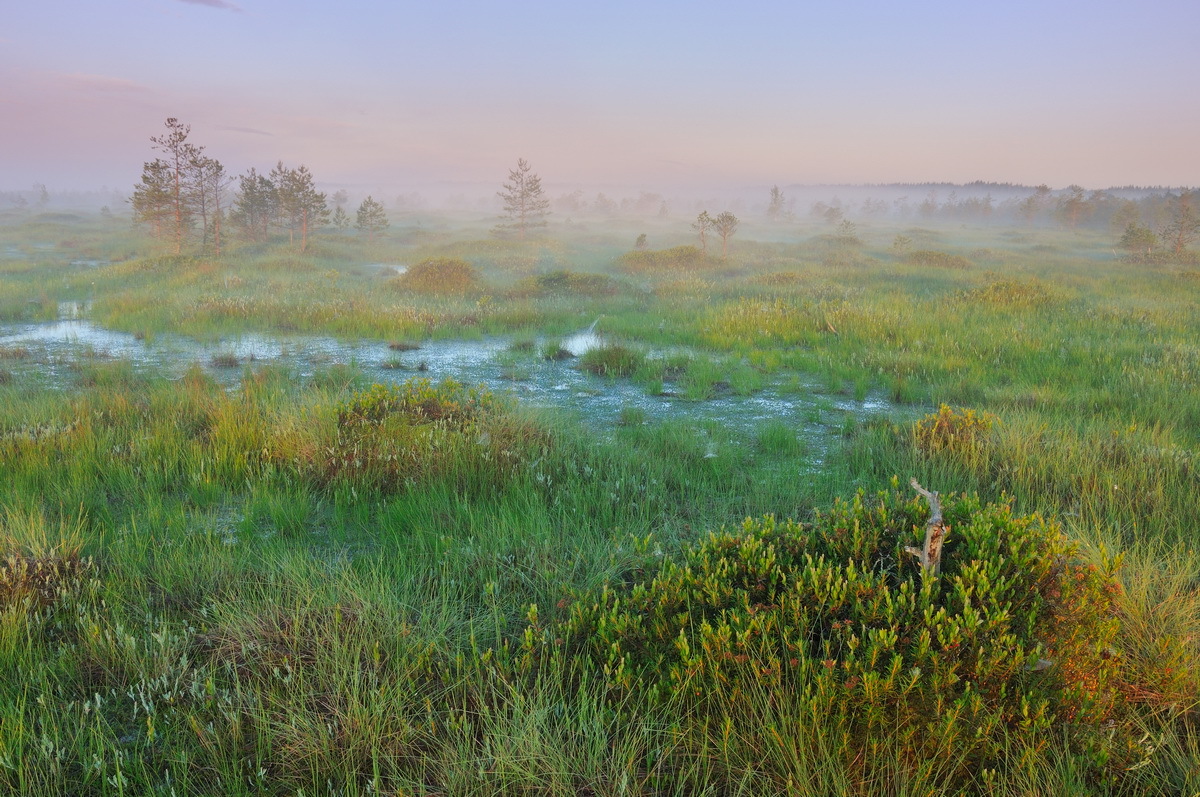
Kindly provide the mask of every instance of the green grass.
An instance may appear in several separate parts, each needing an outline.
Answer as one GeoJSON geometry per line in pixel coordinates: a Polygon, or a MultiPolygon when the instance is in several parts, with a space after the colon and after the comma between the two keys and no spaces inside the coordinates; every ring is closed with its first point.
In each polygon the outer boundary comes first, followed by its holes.
{"type": "MultiPolygon", "coordinates": [[[[208,362],[173,380],[127,361],[78,357],[51,386],[35,346],[0,352],[0,580],[0,791],[23,794],[434,794],[751,794],[772,793],[1189,794],[1199,790],[1200,556],[1194,525],[1200,514],[1200,318],[1193,312],[1198,283],[1182,265],[1118,263],[1099,233],[860,227],[853,252],[802,229],[784,241],[733,240],[728,259],[696,264],[686,233],[649,228],[665,255],[618,260],[640,229],[565,229],[561,241],[484,241],[491,219],[396,229],[374,245],[329,235],[302,256],[279,244],[231,248],[225,257],[157,255],[125,227],[85,218],[28,220],[0,231],[22,256],[0,261],[0,321],[53,319],[60,301],[92,300],[90,319],[127,332],[215,337],[243,332],[307,332],[394,341],[507,334],[515,345],[501,357],[515,376],[602,314],[601,333],[615,343],[578,359],[578,366],[677,396],[678,418],[659,422],[628,406],[609,430],[585,431],[574,419],[423,381],[381,394],[354,365],[329,365],[306,378],[269,363],[223,363],[227,389],[208,362]],[[768,688],[758,679],[712,683],[702,707],[670,693],[660,702],[616,689],[602,665],[557,671],[518,666],[531,628],[553,645],[579,603],[656,587],[653,577],[693,558],[709,533],[767,515],[813,524],[836,500],[893,488],[897,477],[1057,520],[1086,564],[1116,559],[1115,636],[1100,651],[1123,683],[1113,734],[1138,743],[1133,771],[1076,726],[996,734],[985,768],[947,725],[918,754],[909,729],[880,730],[839,702],[816,718],[806,708],[821,673],[768,688]],[[823,394],[800,418],[767,419],[748,432],[688,420],[689,401],[742,400],[768,388],[805,394],[814,383],[823,394]],[[460,258],[477,271],[484,295],[444,296],[392,291],[368,263],[415,263],[428,258],[460,258]],[[904,262],[889,249],[899,233],[921,249],[970,261],[904,262]],[[887,417],[846,413],[838,406],[886,394],[901,405],[887,417]],[[837,427],[832,445],[806,438],[808,426],[837,427]],[[943,402],[956,409],[914,425],[943,402]]],[[[879,570],[900,537],[859,564],[879,570]]]]}

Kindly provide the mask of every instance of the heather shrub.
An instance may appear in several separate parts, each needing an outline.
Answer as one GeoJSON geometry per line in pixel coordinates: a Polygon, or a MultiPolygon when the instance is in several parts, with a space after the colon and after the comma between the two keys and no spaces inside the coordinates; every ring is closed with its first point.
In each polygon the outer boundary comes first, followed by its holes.
{"type": "Polygon", "coordinates": [[[437,257],[424,260],[408,268],[406,272],[389,280],[388,284],[398,289],[425,294],[460,295],[478,292],[481,286],[479,272],[467,261],[452,257],[437,257]]]}
{"type": "Polygon", "coordinates": [[[716,532],[678,558],[649,558],[623,582],[611,583],[562,606],[569,614],[560,624],[541,626],[534,615],[524,645],[526,667],[556,667],[566,673],[601,672],[615,702],[675,706],[687,731],[705,737],[719,720],[719,734],[753,747],[773,744],[741,704],[753,695],[770,694],[774,712],[800,718],[812,727],[837,727],[842,756],[862,762],[882,738],[907,762],[943,757],[947,785],[1000,762],[1015,745],[1038,749],[1063,739],[1098,778],[1135,762],[1137,746],[1109,723],[1122,709],[1119,660],[1110,647],[1118,631],[1112,562],[1101,568],[1084,564],[1057,524],[1038,516],[1017,516],[1008,504],[984,504],[972,496],[944,497],[942,504],[947,533],[940,574],[925,572],[905,547],[919,546],[930,511],[923,499],[886,491],[870,499],[860,492],[852,501],[840,501],[809,523],[748,519],[740,530],[716,532]]]}
{"type": "Polygon", "coordinates": [[[585,296],[596,298],[616,295],[627,289],[622,283],[606,275],[584,273],[567,270],[558,270],[522,280],[511,292],[512,297],[585,296]]]}

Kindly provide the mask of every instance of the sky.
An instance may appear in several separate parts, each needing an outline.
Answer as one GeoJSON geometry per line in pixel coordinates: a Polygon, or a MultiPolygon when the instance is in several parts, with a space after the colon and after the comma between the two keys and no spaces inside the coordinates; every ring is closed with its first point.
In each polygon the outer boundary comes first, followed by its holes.
{"type": "Polygon", "coordinates": [[[772,185],[990,181],[1063,186],[1200,185],[1200,3],[1195,0],[903,2],[899,0],[684,2],[645,0],[464,2],[460,0],[0,0],[0,191],[30,188],[131,190],[168,116],[191,125],[191,139],[233,172],[306,164],[322,187],[385,193],[432,185],[498,185],[521,157],[551,186],[626,186],[655,191],[772,185]]]}

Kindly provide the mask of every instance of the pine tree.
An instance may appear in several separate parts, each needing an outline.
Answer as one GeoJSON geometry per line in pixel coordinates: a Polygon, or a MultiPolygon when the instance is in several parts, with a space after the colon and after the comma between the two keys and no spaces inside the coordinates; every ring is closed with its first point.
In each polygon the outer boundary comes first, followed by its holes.
{"type": "Polygon", "coordinates": [[[518,159],[517,168],[509,171],[508,181],[503,184],[503,190],[497,194],[504,202],[505,220],[495,227],[497,232],[502,234],[514,230],[519,240],[524,240],[528,231],[532,228],[543,227],[547,225],[546,217],[549,213],[549,200],[544,196],[539,176],[533,173],[528,163],[523,159],[518,159]]]}
{"type": "Polygon", "coordinates": [[[160,158],[144,164],[140,183],[136,185],[130,200],[134,222],[149,226],[153,237],[160,239],[167,237],[168,219],[172,212],[173,179],[167,163],[160,158]]]}
{"type": "Polygon", "coordinates": [[[728,211],[724,211],[712,220],[712,224],[722,241],[722,257],[727,256],[727,251],[728,239],[735,234],[740,222],[738,218],[732,213],[728,211]]]}
{"type": "Polygon", "coordinates": [[[175,254],[181,254],[184,241],[193,221],[196,190],[191,177],[194,164],[201,156],[203,149],[188,142],[191,127],[181,123],[173,116],[166,120],[167,134],[150,138],[154,149],[164,154],[162,160],[170,176],[170,196],[169,201],[170,213],[167,218],[170,237],[175,241],[175,254]]]}
{"type": "Polygon", "coordinates": [[[232,182],[232,178],[228,177],[222,164],[215,159],[201,156],[191,166],[191,179],[193,183],[194,206],[201,217],[203,245],[207,247],[211,230],[215,255],[219,256],[221,252],[221,227],[224,216],[224,209],[226,192],[232,182]]]}
{"type": "Polygon", "coordinates": [[[281,160],[272,171],[269,178],[275,190],[275,206],[278,224],[289,232],[289,243],[294,244],[297,233],[300,237],[300,252],[306,251],[310,231],[325,222],[329,215],[325,194],[316,190],[312,174],[304,164],[294,169],[285,167],[281,160]]]}
{"type": "Polygon", "coordinates": [[[265,243],[269,238],[270,225],[277,214],[275,208],[275,185],[265,176],[258,174],[254,168],[250,168],[246,174],[239,177],[239,190],[235,197],[231,218],[245,239],[254,242],[265,243]]]}
{"type": "Polygon", "coordinates": [[[335,210],[332,217],[332,222],[335,228],[340,232],[344,233],[351,225],[350,219],[343,208],[339,205],[335,210]]]}
{"type": "Polygon", "coordinates": [[[769,204],[767,210],[767,216],[773,222],[777,222],[781,220],[784,214],[785,209],[784,204],[784,196],[782,190],[776,185],[771,188],[769,204]]]}
{"type": "Polygon", "coordinates": [[[144,164],[142,177],[131,198],[135,222],[149,224],[155,236],[173,242],[176,255],[182,253],[185,241],[194,223],[199,192],[195,176],[195,166],[202,158],[203,148],[189,142],[190,127],[171,117],[166,120],[167,131],[164,135],[151,137],[152,148],[164,156],[144,164]]]}
{"type": "Polygon", "coordinates": [[[360,233],[364,234],[372,241],[390,225],[382,204],[376,201],[369,195],[359,206],[356,216],[356,227],[360,233]]]}
{"type": "Polygon", "coordinates": [[[696,220],[692,225],[692,229],[698,233],[701,245],[702,252],[707,254],[707,235],[713,228],[714,224],[714,220],[705,209],[698,215],[696,220]]]}

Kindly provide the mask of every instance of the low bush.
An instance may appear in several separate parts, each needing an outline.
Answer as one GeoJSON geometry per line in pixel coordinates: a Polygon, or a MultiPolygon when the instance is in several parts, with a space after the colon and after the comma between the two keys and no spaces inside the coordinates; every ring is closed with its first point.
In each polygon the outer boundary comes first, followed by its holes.
{"type": "Polygon", "coordinates": [[[916,447],[927,454],[933,454],[944,451],[963,453],[977,449],[997,420],[996,416],[985,412],[979,413],[972,409],[960,408],[956,410],[943,403],[937,412],[929,414],[913,425],[913,436],[916,447]]]}
{"type": "Polygon", "coordinates": [[[724,262],[719,258],[711,258],[695,246],[685,245],[659,250],[632,251],[620,256],[617,261],[618,268],[628,273],[643,275],[700,271],[708,270],[724,262]]]}
{"type": "MultiPolygon", "coordinates": [[[[867,761],[882,738],[908,763],[939,760],[947,789],[1004,760],[1006,750],[1063,740],[1097,778],[1120,771],[1138,760],[1137,745],[1111,722],[1123,709],[1119,658],[1110,647],[1117,633],[1115,563],[1085,565],[1058,525],[1038,516],[1018,517],[1008,504],[982,504],[976,497],[956,496],[941,501],[947,533],[940,574],[925,572],[905,547],[918,546],[931,511],[922,499],[891,492],[839,502],[807,523],[747,520],[741,530],[717,532],[676,560],[650,557],[622,583],[610,583],[563,606],[570,614],[560,625],[533,623],[525,636],[523,665],[538,671],[553,666],[568,674],[586,669],[602,673],[615,705],[671,706],[692,734],[716,734],[757,750],[775,747],[770,735],[781,730],[761,726],[745,702],[754,694],[770,694],[771,712],[795,718],[809,728],[835,728],[845,761],[867,761]]],[[[782,784],[787,776],[763,761],[764,774],[782,784]]]]}
{"type": "Polygon", "coordinates": [[[398,385],[377,385],[356,393],[337,407],[333,429],[321,425],[313,432],[282,431],[268,447],[268,459],[295,469],[321,488],[393,493],[443,477],[465,490],[503,487],[532,450],[542,450],[549,443],[545,433],[509,413],[507,406],[485,389],[468,387],[449,379],[435,386],[428,378],[415,378],[398,385]]]}
{"type": "Polygon", "coordinates": [[[971,261],[962,256],[934,250],[919,250],[908,253],[905,257],[905,262],[913,265],[951,269],[969,269],[972,265],[971,261]]]}
{"type": "Polygon", "coordinates": [[[523,280],[509,293],[514,298],[557,296],[585,296],[594,298],[613,296],[622,292],[626,288],[622,283],[606,275],[585,273],[566,270],[557,270],[523,280]]]}
{"type": "Polygon", "coordinates": [[[479,273],[468,261],[451,257],[438,257],[424,260],[408,268],[406,272],[389,280],[388,284],[397,289],[425,294],[452,295],[464,295],[478,292],[482,286],[479,273]]]}

